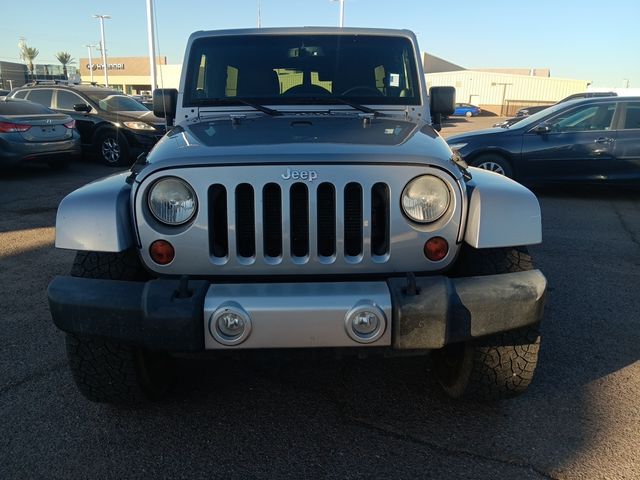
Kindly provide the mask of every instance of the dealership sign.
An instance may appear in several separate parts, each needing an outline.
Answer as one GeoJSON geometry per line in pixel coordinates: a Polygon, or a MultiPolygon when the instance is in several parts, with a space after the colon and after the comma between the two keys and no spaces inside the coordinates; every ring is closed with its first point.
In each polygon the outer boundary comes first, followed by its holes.
{"type": "MultiPolygon", "coordinates": [[[[123,63],[111,63],[109,64],[108,65],[108,70],[124,70],[125,68],[125,64],[123,63]]],[[[86,64],[86,69],[89,70],[103,70],[104,68],[104,64],[95,64],[97,63],[92,64],[88,63],[90,64],[86,64]]]]}

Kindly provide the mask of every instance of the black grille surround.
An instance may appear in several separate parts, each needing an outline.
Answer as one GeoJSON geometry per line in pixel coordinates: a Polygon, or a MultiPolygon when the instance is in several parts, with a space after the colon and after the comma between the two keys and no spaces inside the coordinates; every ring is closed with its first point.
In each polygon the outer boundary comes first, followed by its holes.
{"type": "Polygon", "coordinates": [[[263,252],[266,257],[278,259],[283,253],[283,198],[288,197],[289,203],[288,217],[290,246],[290,255],[295,258],[307,258],[311,253],[328,260],[337,254],[338,218],[342,218],[344,256],[357,257],[364,253],[364,194],[370,197],[371,241],[373,252],[378,257],[389,253],[390,206],[389,189],[385,183],[376,183],[369,191],[364,192],[362,185],[356,182],[350,182],[343,189],[343,212],[338,216],[335,185],[327,182],[320,184],[312,193],[315,197],[311,203],[309,187],[304,182],[294,182],[286,192],[276,183],[268,183],[259,191],[261,210],[256,216],[256,206],[255,190],[249,183],[238,184],[233,192],[233,198],[225,198],[227,190],[223,185],[212,185],[209,190],[209,210],[210,252],[213,257],[224,258],[230,253],[224,232],[229,229],[227,205],[231,203],[235,205],[235,232],[236,254],[244,258],[254,257],[256,253],[256,219],[261,222],[263,252]],[[310,208],[315,208],[316,251],[311,251],[310,208]]]}

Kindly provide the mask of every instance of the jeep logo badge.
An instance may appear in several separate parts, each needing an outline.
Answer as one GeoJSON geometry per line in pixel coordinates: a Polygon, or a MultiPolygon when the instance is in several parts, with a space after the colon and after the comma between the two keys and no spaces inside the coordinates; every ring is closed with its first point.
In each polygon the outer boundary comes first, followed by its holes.
{"type": "Polygon", "coordinates": [[[294,180],[298,180],[298,179],[307,181],[311,182],[318,178],[318,173],[314,170],[310,170],[306,171],[304,170],[300,171],[287,168],[286,173],[282,174],[281,177],[282,179],[287,180],[291,179],[294,180]]]}

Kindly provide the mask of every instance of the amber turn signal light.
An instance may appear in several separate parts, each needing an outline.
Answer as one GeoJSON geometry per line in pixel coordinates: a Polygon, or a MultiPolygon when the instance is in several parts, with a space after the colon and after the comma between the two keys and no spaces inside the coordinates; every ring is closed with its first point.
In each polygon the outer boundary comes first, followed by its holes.
{"type": "Polygon", "coordinates": [[[449,248],[447,241],[441,237],[432,237],[425,243],[424,248],[424,253],[427,258],[432,261],[440,261],[447,255],[449,248]]]}
{"type": "Polygon", "coordinates": [[[149,250],[150,255],[153,261],[161,265],[166,265],[172,262],[175,256],[175,251],[173,246],[168,242],[164,240],[156,240],[150,245],[149,250]]]}

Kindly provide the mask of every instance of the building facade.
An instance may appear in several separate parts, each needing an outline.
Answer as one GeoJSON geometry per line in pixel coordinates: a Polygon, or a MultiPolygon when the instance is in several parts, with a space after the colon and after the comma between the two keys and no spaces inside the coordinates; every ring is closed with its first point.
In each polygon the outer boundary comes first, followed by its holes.
{"type": "Polygon", "coordinates": [[[520,108],[538,105],[551,105],[571,94],[585,92],[590,82],[585,80],[558,78],[552,77],[549,68],[488,68],[468,69],[425,52],[423,57],[427,87],[438,86],[453,86],[456,90],[456,102],[473,104],[488,112],[503,116],[513,116],[520,108]]]}
{"type": "MultiPolygon", "coordinates": [[[[149,94],[151,90],[151,82],[149,57],[108,57],[107,62],[109,87],[117,89],[129,94],[149,94]]],[[[168,65],[165,57],[157,57],[156,61],[157,69],[157,83],[162,88],[177,88],[179,84],[181,65],[168,65]]],[[[80,58],[80,64],[79,73],[83,82],[94,82],[104,85],[104,66],[100,57],[92,59],[92,63],[86,58],[80,58]]]]}
{"type": "MultiPolygon", "coordinates": [[[[58,64],[34,64],[33,78],[31,75],[26,64],[22,63],[0,61],[0,88],[7,89],[17,88],[32,80],[65,80],[64,70],[62,65],[58,64]]],[[[75,66],[67,65],[67,72],[68,76],[75,75],[77,70],[75,66]]]]}

